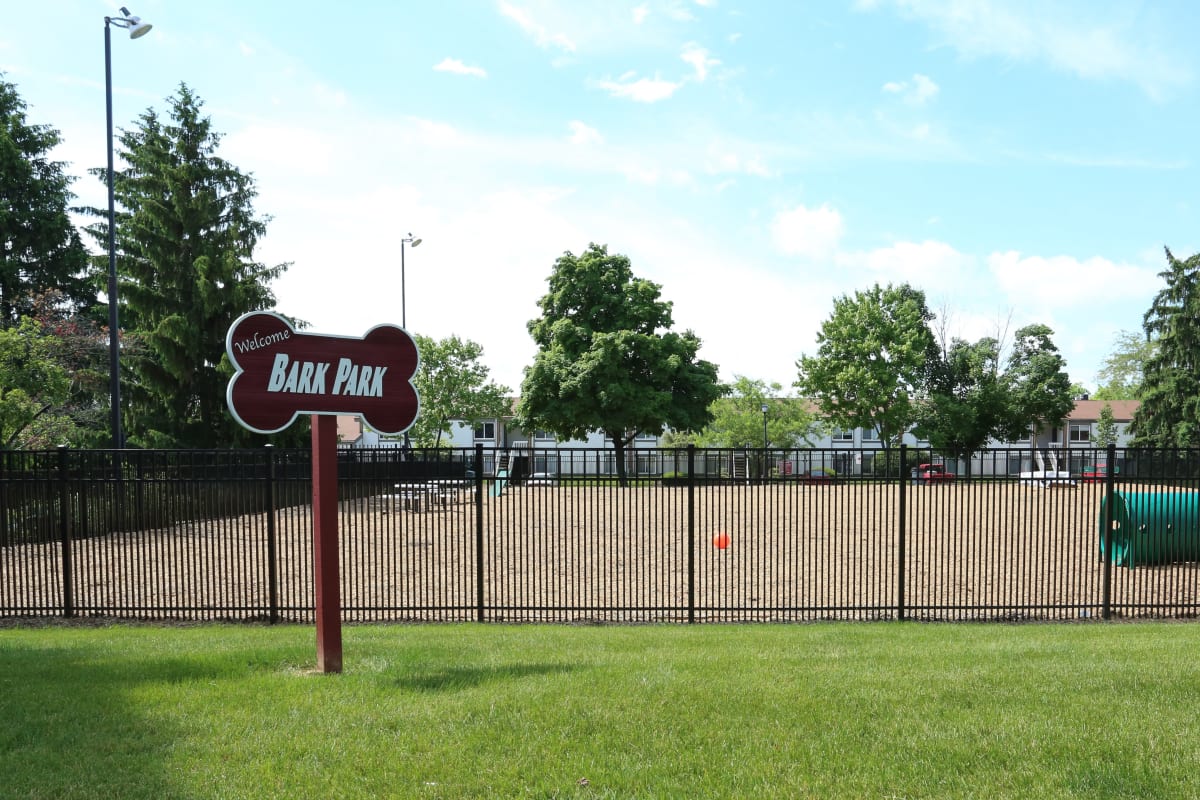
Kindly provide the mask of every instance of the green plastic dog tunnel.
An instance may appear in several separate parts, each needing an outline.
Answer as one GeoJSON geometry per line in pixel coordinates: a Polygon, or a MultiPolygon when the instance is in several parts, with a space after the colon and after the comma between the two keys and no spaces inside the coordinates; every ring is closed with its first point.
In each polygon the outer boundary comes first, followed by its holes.
{"type": "MultiPolygon", "coordinates": [[[[1113,564],[1128,567],[1200,560],[1200,493],[1188,492],[1117,492],[1111,496],[1113,527],[1111,538],[1111,559],[1113,564]]],[[[1101,556],[1105,555],[1106,545],[1104,531],[1108,498],[1103,498],[1100,507],[1099,529],[1101,556]]]]}

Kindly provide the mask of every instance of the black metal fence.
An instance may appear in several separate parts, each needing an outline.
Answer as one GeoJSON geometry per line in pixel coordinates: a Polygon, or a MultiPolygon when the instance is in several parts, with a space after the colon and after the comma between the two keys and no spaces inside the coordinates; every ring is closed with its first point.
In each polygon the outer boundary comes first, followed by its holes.
{"type": "MultiPolygon", "coordinates": [[[[1074,449],[1062,457],[1025,450],[993,450],[960,462],[923,450],[641,449],[629,454],[627,486],[618,484],[610,451],[475,449],[343,451],[339,454],[341,603],[347,621],[452,620],[529,621],[794,621],[824,619],[1055,619],[1194,616],[1200,609],[1200,452],[1074,449]]],[[[250,451],[54,451],[0,453],[0,615],[312,621],[313,613],[310,452],[267,449],[250,451]]]]}

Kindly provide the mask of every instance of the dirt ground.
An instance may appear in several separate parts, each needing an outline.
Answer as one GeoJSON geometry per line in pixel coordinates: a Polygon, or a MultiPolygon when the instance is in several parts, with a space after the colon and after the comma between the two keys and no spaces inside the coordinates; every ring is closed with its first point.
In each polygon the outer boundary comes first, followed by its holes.
{"type": "MultiPolygon", "coordinates": [[[[703,487],[690,494],[685,487],[511,487],[477,507],[471,493],[414,505],[399,494],[343,502],[339,517],[341,601],[346,621],[477,619],[481,598],[486,619],[513,621],[807,620],[841,618],[896,618],[937,619],[1072,619],[1099,616],[1105,596],[1105,566],[1099,555],[1101,485],[1041,489],[1010,483],[913,487],[873,484],[849,482],[830,486],[787,485],[703,487]]],[[[278,511],[273,538],[263,513],[177,525],[172,528],[78,539],[71,544],[71,595],[77,613],[154,618],[258,618],[270,605],[272,551],[277,572],[277,606],[283,619],[312,619],[312,521],[308,506],[278,511]]],[[[1154,567],[1112,567],[1108,596],[1119,615],[1190,616],[1200,601],[1200,573],[1192,562],[1154,567]]],[[[0,548],[0,615],[61,612],[64,593],[58,543],[0,548]]]]}

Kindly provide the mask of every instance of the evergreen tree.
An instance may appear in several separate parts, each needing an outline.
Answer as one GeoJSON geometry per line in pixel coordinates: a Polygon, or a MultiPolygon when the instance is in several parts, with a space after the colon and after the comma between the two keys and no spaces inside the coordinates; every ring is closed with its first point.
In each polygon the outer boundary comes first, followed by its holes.
{"type": "MultiPolygon", "coordinates": [[[[254,260],[254,250],[267,228],[264,220],[255,216],[252,203],[257,194],[254,180],[217,155],[220,138],[202,112],[202,101],[184,84],[169,100],[169,116],[164,121],[152,108],[143,113],[133,129],[122,131],[119,140],[127,167],[114,175],[115,194],[120,207],[117,226],[120,320],[141,341],[141,357],[127,359],[129,369],[122,375],[128,406],[126,426],[130,443],[142,446],[214,447],[248,444],[256,438],[236,424],[225,407],[225,386],[232,371],[224,354],[227,329],[241,313],[272,307],[275,298],[268,284],[289,265],[267,266],[254,260]]],[[[100,239],[106,235],[106,225],[102,222],[89,230],[100,239]]]]}
{"type": "Polygon", "coordinates": [[[1094,443],[1097,448],[1106,448],[1110,444],[1116,444],[1118,431],[1113,410],[1110,404],[1106,402],[1100,411],[1094,443]]]}
{"type": "Polygon", "coordinates": [[[86,274],[89,258],[68,215],[69,204],[74,197],[69,188],[73,179],[65,174],[63,163],[49,160],[48,154],[60,141],[59,131],[44,125],[31,125],[26,122],[25,105],[13,84],[6,82],[0,73],[0,328],[16,326],[22,317],[31,317],[37,297],[55,290],[73,306],[84,308],[94,302],[95,288],[90,288],[86,274]]]}
{"type": "Polygon", "coordinates": [[[1145,335],[1157,345],[1145,362],[1140,404],[1132,422],[1135,446],[1166,447],[1192,447],[1200,445],[1200,291],[1197,286],[1200,275],[1200,253],[1181,261],[1166,248],[1168,268],[1159,274],[1167,284],[1158,292],[1143,319],[1145,335]]]}

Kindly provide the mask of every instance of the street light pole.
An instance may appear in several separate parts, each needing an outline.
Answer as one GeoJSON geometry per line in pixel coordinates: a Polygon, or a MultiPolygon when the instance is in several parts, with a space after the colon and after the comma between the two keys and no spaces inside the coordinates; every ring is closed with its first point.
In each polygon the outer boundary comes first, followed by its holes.
{"type": "Polygon", "coordinates": [[[763,479],[766,480],[768,471],[768,459],[767,450],[769,442],[768,437],[768,414],[769,408],[768,404],[764,403],[760,406],[763,417],[763,479]]]}
{"type": "Polygon", "coordinates": [[[407,332],[406,315],[406,289],[405,266],[405,243],[411,244],[415,248],[421,244],[422,239],[413,237],[411,231],[407,237],[401,238],[401,281],[402,285],[401,289],[402,293],[402,326],[407,332]]]}
{"type": "MultiPolygon", "coordinates": [[[[422,239],[418,238],[414,238],[410,231],[407,237],[402,237],[401,242],[401,287],[402,323],[401,327],[407,332],[406,313],[406,286],[405,263],[405,245],[410,244],[415,248],[421,244],[422,239]]],[[[402,450],[406,459],[411,452],[411,443],[408,430],[405,430],[402,450]]]]}
{"type": "Polygon", "coordinates": [[[106,112],[107,120],[107,172],[108,218],[107,242],[108,248],[108,276],[107,295],[109,310],[110,390],[112,447],[120,450],[124,445],[120,409],[119,329],[115,233],[114,162],[111,51],[111,25],[130,30],[130,39],[136,39],[146,34],[152,26],[129,13],[127,8],[121,7],[122,17],[113,18],[108,16],[104,18],[106,112]]]}

